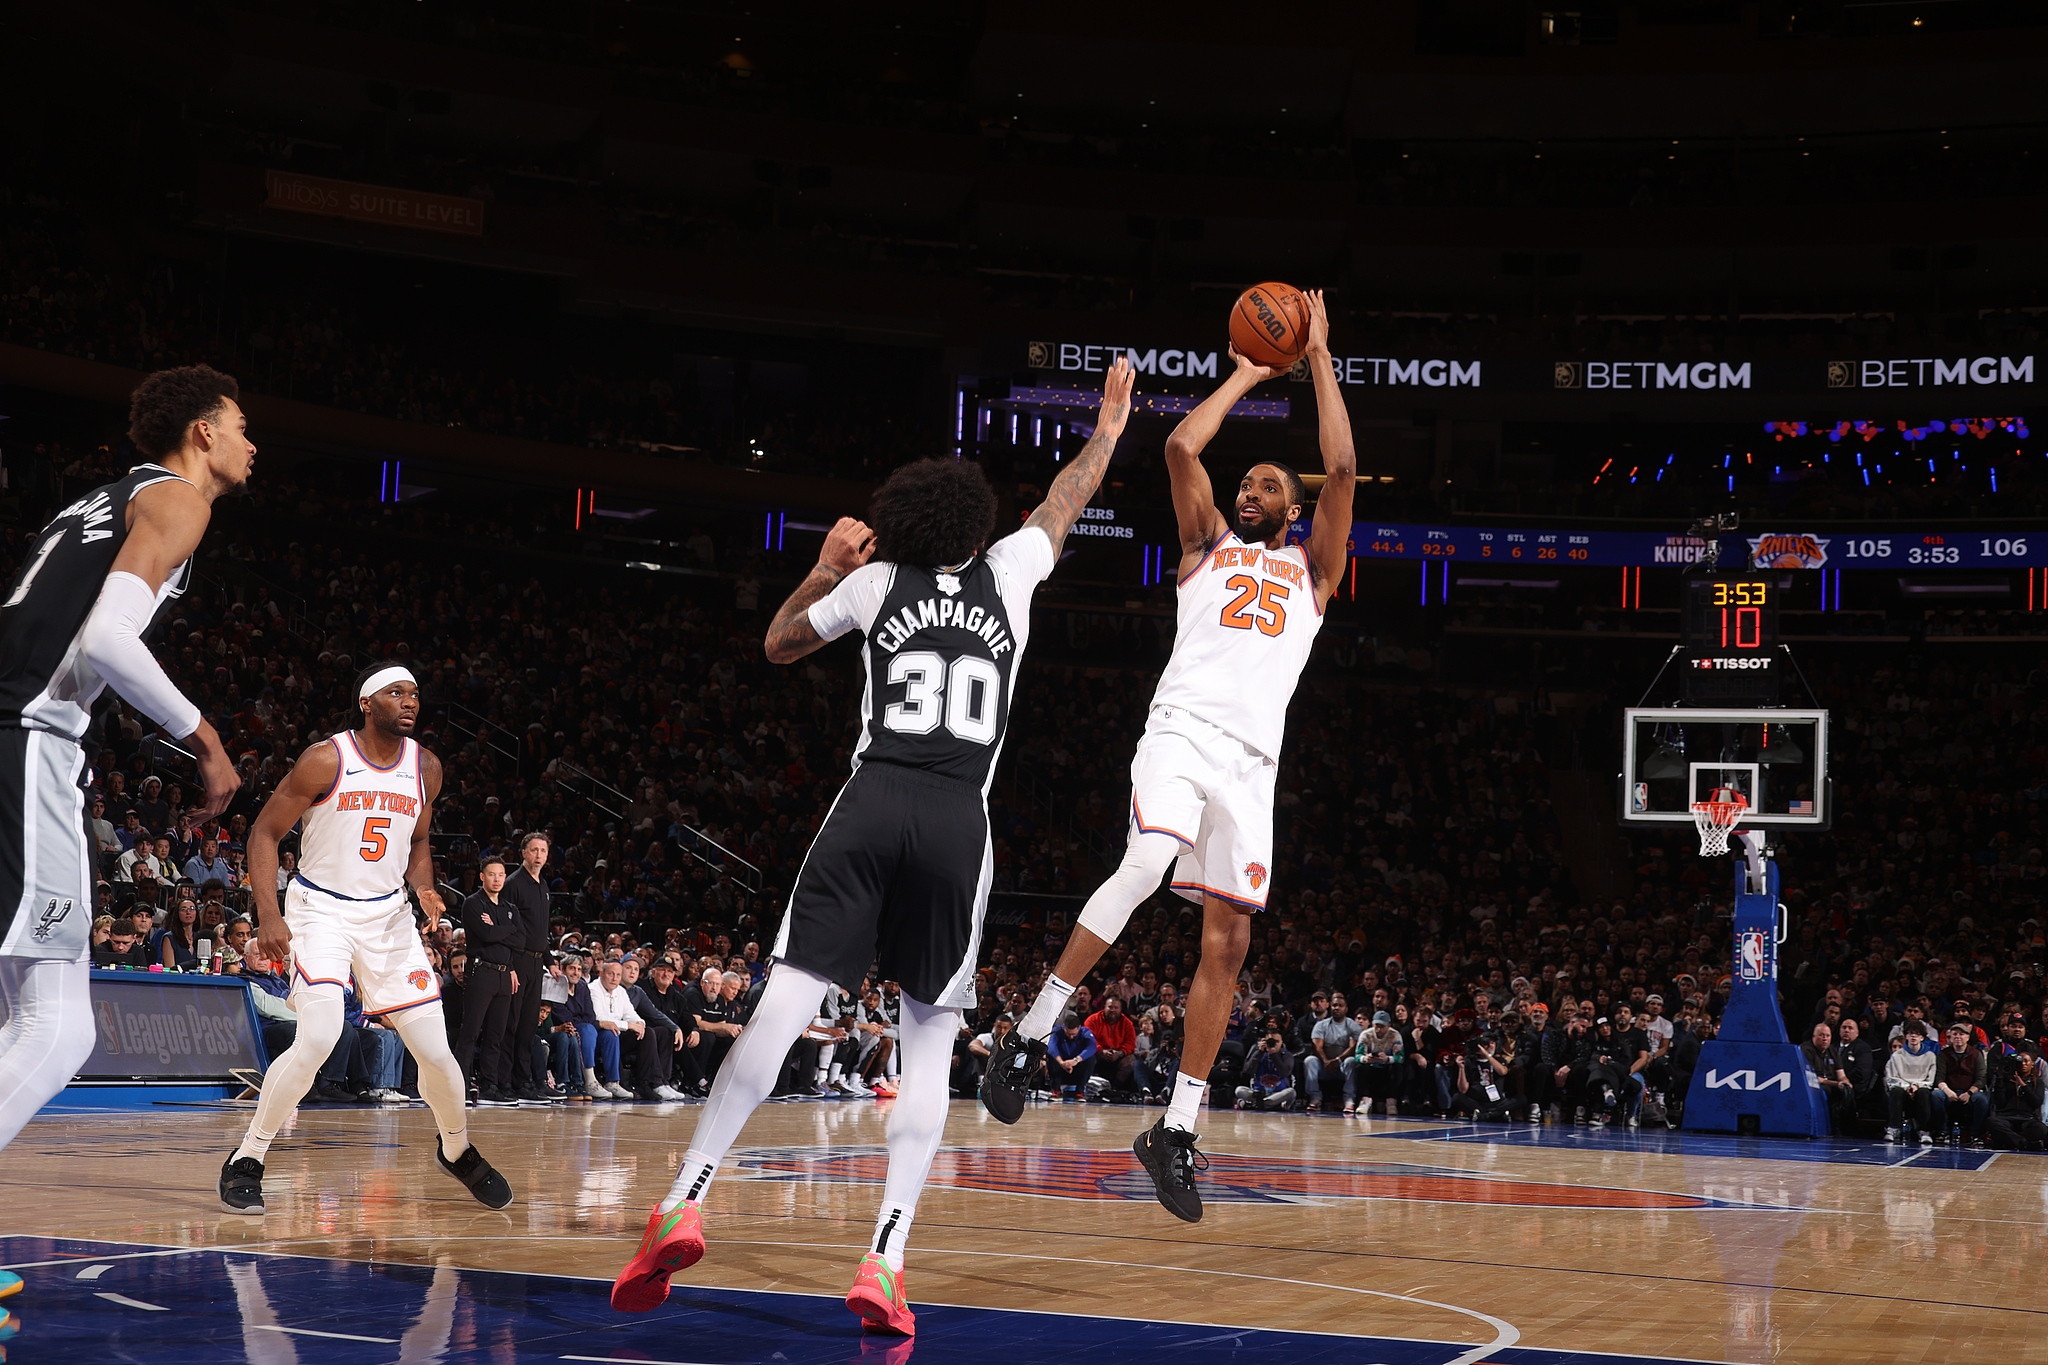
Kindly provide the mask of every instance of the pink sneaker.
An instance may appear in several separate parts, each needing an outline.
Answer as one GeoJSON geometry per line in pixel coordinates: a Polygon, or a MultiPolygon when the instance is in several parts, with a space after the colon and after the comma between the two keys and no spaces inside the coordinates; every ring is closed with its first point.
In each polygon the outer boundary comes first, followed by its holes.
{"type": "Polygon", "coordinates": [[[610,1296],[614,1309],[623,1312],[647,1312],[661,1305],[668,1298],[671,1275],[698,1262],[705,1250],[698,1203],[690,1200],[666,1215],[658,1207],[652,1212],[637,1254],[617,1276],[610,1296]]]}
{"type": "Polygon", "coordinates": [[[861,1316],[868,1331],[904,1336],[914,1336],[915,1318],[905,1302],[902,1275],[890,1270],[884,1256],[869,1252],[861,1261],[855,1282],[846,1299],[847,1307],[861,1316]]]}

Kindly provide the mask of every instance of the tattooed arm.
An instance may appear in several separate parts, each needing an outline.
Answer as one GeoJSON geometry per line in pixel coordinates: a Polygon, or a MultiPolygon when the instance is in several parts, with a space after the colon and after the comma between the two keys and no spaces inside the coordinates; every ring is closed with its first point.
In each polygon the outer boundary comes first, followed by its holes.
{"type": "Polygon", "coordinates": [[[808,609],[832,591],[850,572],[866,564],[874,552],[875,542],[871,529],[855,518],[841,517],[827,536],[816,566],[780,608],[770,624],[763,647],[770,663],[790,664],[826,644],[812,625],[808,609]]]}
{"type": "Polygon", "coordinates": [[[1094,435],[1053,481],[1044,501],[1027,520],[1026,525],[1039,527],[1050,539],[1055,557],[1060,553],[1065,536],[1099,487],[1117,441],[1130,416],[1134,374],[1128,356],[1121,355],[1108,371],[1094,435]]]}

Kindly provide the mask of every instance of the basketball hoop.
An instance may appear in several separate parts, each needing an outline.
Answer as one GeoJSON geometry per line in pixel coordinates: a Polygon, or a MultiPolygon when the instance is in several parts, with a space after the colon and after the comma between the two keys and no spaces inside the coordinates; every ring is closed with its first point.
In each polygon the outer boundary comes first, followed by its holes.
{"type": "Polygon", "coordinates": [[[1741,793],[1730,788],[1716,788],[1712,794],[1712,799],[1692,802],[1691,807],[1700,840],[1701,857],[1721,856],[1729,852],[1729,840],[1748,804],[1741,793]]]}

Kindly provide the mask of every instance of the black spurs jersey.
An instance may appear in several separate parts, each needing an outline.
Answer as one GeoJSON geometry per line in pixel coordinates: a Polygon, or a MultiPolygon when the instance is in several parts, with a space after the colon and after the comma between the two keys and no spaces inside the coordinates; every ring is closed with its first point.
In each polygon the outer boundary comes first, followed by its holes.
{"type": "Polygon", "coordinates": [[[867,676],[862,705],[862,732],[853,765],[876,760],[929,771],[987,790],[1006,729],[1016,671],[1028,638],[1030,596],[1054,565],[1053,547],[1043,532],[1030,526],[949,571],[895,563],[871,563],[856,571],[808,610],[813,629],[826,641],[857,628],[867,635],[863,655],[867,676]]]}
{"type": "MultiPolygon", "coordinates": [[[[93,490],[61,511],[31,544],[20,573],[0,605],[0,726],[28,726],[82,739],[90,723],[92,706],[105,685],[80,650],[83,630],[128,533],[127,504],[142,488],[181,477],[158,465],[145,463],[132,468],[124,477],[93,490]]],[[[159,619],[164,605],[185,592],[191,568],[189,560],[168,577],[157,596],[159,619]]]]}

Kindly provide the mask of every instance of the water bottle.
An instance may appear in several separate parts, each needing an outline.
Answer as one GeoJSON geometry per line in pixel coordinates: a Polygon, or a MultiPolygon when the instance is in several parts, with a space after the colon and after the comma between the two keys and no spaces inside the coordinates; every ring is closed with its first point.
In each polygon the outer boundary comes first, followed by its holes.
{"type": "Polygon", "coordinates": [[[211,939],[202,938],[197,940],[196,947],[196,953],[198,964],[198,972],[202,974],[209,974],[214,970],[213,961],[213,943],[211,939]]]}
{"type": "Polygon", "coordinates": [[[1962,1131],[1960,1123],[1956,1123],[1951,1126],[1949,1145],[1955,1148],[1959,1148],[1963,1145],[1962,1138],[1962,1131]]]}

